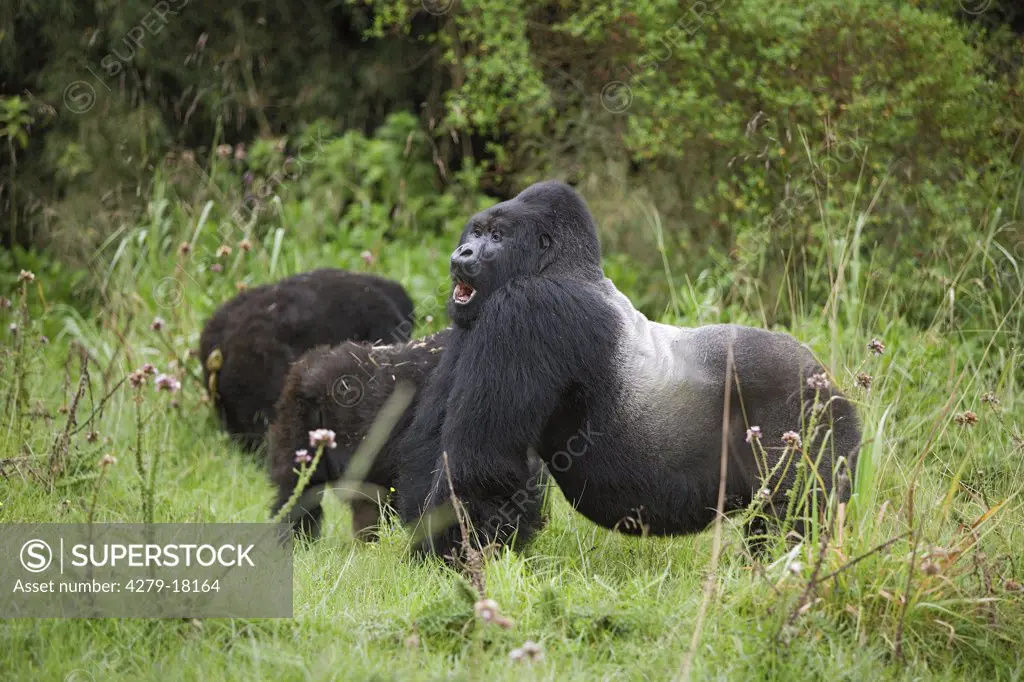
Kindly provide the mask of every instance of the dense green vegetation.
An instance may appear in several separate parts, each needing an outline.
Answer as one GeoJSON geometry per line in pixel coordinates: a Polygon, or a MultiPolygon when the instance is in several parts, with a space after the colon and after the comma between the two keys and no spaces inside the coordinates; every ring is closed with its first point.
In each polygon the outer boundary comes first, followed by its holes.
{"type": "Polygon", "coordinates": [[[736,520],[687,539],[628,538],[598,528],[572,511],[556,491],[551,523],[524,553],[495,556],[485,566],[486,593],[513,622],[507,629],[477,619],[468,579],[439,564],[407,559],[405,530],[390,526],[377,546],[353,540],[344,508],[332,500],[324,540],[295,552],[295,620],[7,620],[0,625],[0,679],[667,679],[689,672],[694,679],[1019,679],[1023,676],[1024,456],[1024,203],[1021,17],[1015,3],[871,0],[501,3],[492,0],[203,3],[167,0],[163,23],[154,23],[156,4],[33,0],[0,8],[0,336],[0,521],[141,521],[151,493],[155,521],[264,521],[271,495],[260,463],[236,450],[216,428],[191,355],[206,317],[239,289],[326,264],[400,279],[416,303],[419,336],[446,325],[447,258],[466,217],[542,177],[574,180],[600,221],[607,274],[649,317],[682,326],[728,321],[787,330],[813,349],[860,408],[866,439],[843,530],[757,560],[746,554],[736,520]],[[182,380],[174,395],[122,382],[146,361],[182,380]],[[509,657],[530,639],[544,654],[532,662],[509,657]]]}

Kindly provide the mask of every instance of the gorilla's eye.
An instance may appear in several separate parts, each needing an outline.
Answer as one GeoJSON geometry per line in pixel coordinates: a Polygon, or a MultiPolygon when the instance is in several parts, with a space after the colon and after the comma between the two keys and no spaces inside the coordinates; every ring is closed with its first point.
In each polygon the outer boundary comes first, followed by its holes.
{"type": "Polygon", "coordinates": [[[492,241],[499,242],[501,241],[502,236],[500,232],[500,231],[495,230],[491,232],[491,237],[492,241]]]}
{"type": "Polygon", "coordinates": [[[545,234],[540,234],[540,246],[542,250],[546,250],[551,245],[551,239],[549,235],[545,234]]]}
{"type": "Polygon", "coordinates": [[[473,236],[478,238],[482,236],[482,230],[478,227],[474,227],[472,231],[473,236]]]}

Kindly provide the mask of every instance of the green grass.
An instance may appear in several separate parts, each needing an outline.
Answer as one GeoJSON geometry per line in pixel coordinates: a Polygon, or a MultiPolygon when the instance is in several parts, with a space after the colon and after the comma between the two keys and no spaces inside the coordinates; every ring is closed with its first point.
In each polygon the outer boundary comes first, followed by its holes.
{"type": "MultiPolygon", "coordinates": [[[[629,538],[598,528],[579,515],[555,492],[551,521],[526,552],[500,555],[485,565],[487,593],[515,623],[508,630],[476,620],[467,580],[439,563],[408,559],[405,530],[392,524],[378,545],[353,540],[342,504],[328,500],[328,526],[320,543],[295,549],[294,620],[10,620],[0,623],[0,679],[64,680],[593,679],[669,679],[679,675],[690,652],[693,679],[1019,679],[1023,678],[1024,606],[1017,584],[1024,580],[1024,498],[1021,381],[1022,303],[989,300],[972,282],[954,281],[951,310],[936,310],[932,327],[921,330],[902,321],[899,287],[839,241],[819,275],[834,283],[831,302],[792,296],[781,305],[794,312],[792,332],[831,365],[835,379],[859,405],[866,438],[844,532],[824,549],[803,545],[756,562],[746,554],[735,520],[724,522],[720,560],[712,562],[713,532],[678,538],[629,538]],[[544,659],[532,664],[511,661],[509,653],[528,639],[541,643],[544,659]],[[968,409],[978,413],[977,425],[960,425],[954,418],[968,409]],[[967,298],[976,312],[966,324],[957,304],[967,298]],[[858,371],[873,375],[870,392],[855,385],[858,371]],[[873,336],[885,340],[884,356],[866,350],[873,336]],[[997,407],[980,400],[990,390],[1001,400],[997,407]]],[[[199,386],[177,363],[199,372],[186,350],[197,347],[202,321],[243,282],[252,285],[324,264],[380,272],[404,282],[422,315],[434,317],[418,334],[442,327],[446,264],[455,236],[385,238],[372,231],[326,236],[298,224],[257,237],[249,254],[235,247],[219,275],[198,264],[220,244],[210,210],[161,192],[159,185],[145,221],[112,237],[93,261],[100,303],[88,312],[44,295],[58,286],[42,275],[26,289],[28,319],[2,355],[2,395],[21,409],[4,413],[0,438],[0,521],[142,521],[144,496],[135,461],[136,417],[132,391],[116,383],[145,361],[183,377],[177,408],[148,385],[143,391],[143,465],[157,464],[153,514],[157,522],[249,522],[266,520],[271,493],[259,462],[236,450],[219,431],[199,386]],[[73,343],[88,351],[90,380],[76,415],[80,424],[110,396],[89,426],[71,438],[65,473],[53,480],[48,474],[50,454],[81,373],[73,343]],[[119,460],[104,475],[93,508],[100,458],[109,453],[119,460]],[[160,334],[148,327],[158,314],[167,321],[160,334]],[[192,242],[192,254],[176,254],[181,241],[192,242]],[[359,256],[365,248],[377,255],[371,266],[359,256]]],[[[719,284],[675,272],[675,282],[685,281],[664,321],[682,324],[723,320],[760,324],[765,305],[708,305],[719,284]]],[[[630,279],[629,265],[611,257],[610,277],[630,279]]],[[[17,290],[14,309],[3,312],[3,326],[21,320],[17,290]]]]}

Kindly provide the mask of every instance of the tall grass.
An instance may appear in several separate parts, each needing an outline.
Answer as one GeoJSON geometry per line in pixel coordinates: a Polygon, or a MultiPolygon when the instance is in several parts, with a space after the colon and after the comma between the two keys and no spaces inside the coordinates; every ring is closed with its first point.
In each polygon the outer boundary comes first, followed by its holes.
{"type": "MultiPolygon", "coordinates": [[[[391,525],[376,545],[361,545],[351,535],[344,507],[329,499],[324,539],[296,552],[294,621],[7,620],[0,628],[0,678],[61,680],[77,669],[99,679],[430,679],[664,679],[677,675],[693,640],[689,674],[694,679],[921,678],[1015,679],[1024,673],[1018,654],[1024,639],[1020,536],[1024,532],[1021,337],[1024,326],[1020,297],[1006,299],[1003,288],[983,291],[966,275],[951,282],[930,327],[912,326],[901,314],[900,283],[888,281],[861,234],[873,200],[847,209],[847,222],[821,221],[827,248],[813,277],[826,279],[829,300],[814,300],[792,270],[780,302],[728,295],[735,282],[716,276],[667,272],[673,294],[663,321],[684,324],[730,321],[762,325],[766,309],[780,305],[793,312],[789,330],[829,364],[833,379],[857,405],[865,432],[851,501],[842,514],[831,504],[799,544],[778,542],[764,559],[750,556],[741,538],[742,516],[723,521],[718,564],[711,566],[713,533],[677,538],[633,538],[600,529],[572,511],[557,491],[550,524],[523,554],[502,554],[485,565],[487,591],[514,624],[506,630],[477,619],[465,578],[437,564],[407,559],[405,530],[391,525]],[[508,656],[527,639],[541,643],[544,659],[528,663],[508,656]],[[875,337],[886,344],[882,355],[867,348],[875,337]],[[696,615],[708,599],[700,633],[696,615]]],[[[111,237],[95,255],[102,305],[89,317],[64,306],[30,301],[17,343],[4,349],[0,388],[19,409],[5,412],[0,438],[0,522],[266,521],[271,494],[260,465],[235,449],[216,428],[189,353],[214,306],[239,290],[315,266],[330,265],[383,273],[403,281],[418,304],[422,335],[443,325],[445,261],[454,235],[397,239],[379,233],[335,234],[328,242],[310,214],[283,207],[295,222],[253,228],[222,243],[225,208],[204,193],[183,197],[158,180],[146,218],[111,237]],[[81,373],[71,361],[78,347],[88,356],[88,380],[69,439],[65,468],[50,487],[48,467],[54,436],[64,429],[81,373]],[[133,390],[124,379],[148,361],[182,381],[180,393],[163,396],[149,383],[133,390]],[[36,338],[43,329],[57,329],[46,345],[36,338]],[[156,316],[166,321],[160,332],[150,328],[156,316]],[[242,238],[252,241],[251,252],[237,248],[242,238]]],[[[994,211],[972,252],[955,255],[967,273],[998,267],[1024,287],[1020,267],[994,238],[1007,220],[994,211]]],[[[656,211],[651,211],[652,229],[662,229],[656,211]]]]}

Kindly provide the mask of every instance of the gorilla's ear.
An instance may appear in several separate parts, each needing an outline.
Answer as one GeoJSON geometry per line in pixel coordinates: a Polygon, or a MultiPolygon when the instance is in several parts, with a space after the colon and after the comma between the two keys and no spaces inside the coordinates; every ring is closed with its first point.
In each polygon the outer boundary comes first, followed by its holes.
{"type": "Polygon", "coordinates": [[[539,254],[539,261],[538,274],[543,272],[553,263],[557,260],[557,249],[552,237],[548,232],[541,232],[538,240],[539,254]]]}

